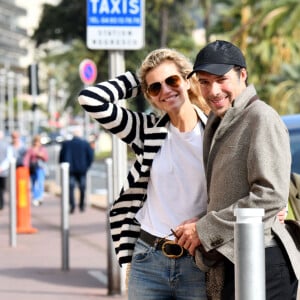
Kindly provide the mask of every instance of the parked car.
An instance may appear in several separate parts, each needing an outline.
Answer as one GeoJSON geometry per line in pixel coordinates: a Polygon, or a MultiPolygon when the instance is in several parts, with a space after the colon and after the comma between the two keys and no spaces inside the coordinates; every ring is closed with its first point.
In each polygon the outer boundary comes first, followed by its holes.
{"type": "Polygon", "coordinates": [[[294,115],[286,115],[282,116],[282,118],[287,127],[289,131],[292,159],[292,172],[299,173],[300,175],[300,114],[296,114],[294,115]]]}

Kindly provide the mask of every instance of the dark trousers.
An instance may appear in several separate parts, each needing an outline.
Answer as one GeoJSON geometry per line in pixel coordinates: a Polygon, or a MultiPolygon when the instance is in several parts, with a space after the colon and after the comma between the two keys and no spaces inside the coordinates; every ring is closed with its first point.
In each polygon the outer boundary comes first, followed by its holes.
{"type": "MultiPolygon", "coordinates": [[[[270,247],[265,249],[266,277],[266,300],[296,300],[298,282],[294,273],[288,257],[284,249],[278,246],[274,247],[270,247]]],[[[230,261],[226,259],[225,264],[225,277],[224,288],[222,294],[222,300],[233,300],[235,299],[234,295],[235,291],[234,282],[234,265],[230,261]]]]}
{"type": "Polygon", "coordinates": [[[4,205],[4,197],[6,185],[6,177],[0,177],[0,209],[3,209],[4,205]]]}
{"type": "Polygon", "coordinates": [[[86,180],[86,174],[78,173],[72,173],[70,174],[69,183],[69,198],[70,208],[71,210],[75,208],[75,201],[74,190],[77,183],[80,193],[79,206],[81,210],[84,210],[85,206],[85,200],[86,180]]]}

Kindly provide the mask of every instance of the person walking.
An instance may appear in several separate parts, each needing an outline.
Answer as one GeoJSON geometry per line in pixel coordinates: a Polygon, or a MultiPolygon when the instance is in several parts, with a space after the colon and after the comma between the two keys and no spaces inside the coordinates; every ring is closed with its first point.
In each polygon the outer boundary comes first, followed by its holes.
{"type": "Polygon", "coordinates": [[[24,158],[26,154],[27,150],[26,146],[25,146],[21,140],[20,135],[18,131],[13,131],[11,134],[11,144],[13,151],[13,155],[16,159],[16,166],[17,168],[24,165],[24,158]]]}
{"type": "Polygon", "coordinates": [[[0,130],[0,209],[1,211],[4,207],[4,200],[6,185],[6,179],[8,175],[9,168],[11,159],[13,158],[13,154],[12,149],[9,144],[5,139],[4,133],[0,130]]]}
{"type": "Polygon", "coordinates": [[[202,94],[211,109],[204,135],[204,147],[203,154],[206,173],[208,194],[208,202],[207,213],[196,222],[181,225],[176,228],[177,242],[198,258],[198,265],[208,267],[207,285],[208,299],[215,299],[230,300],[235,299],[234,258],[234,229],[235,219],[234,212],[235,208],[264,208],[265,214],[263,218],[264,230],[266,274],[266,300],[296,299],[298,281],[300,274],[299,253],[288,232],[277,216],[278,212],[286,207],[289,193],[291,159],[288,131],[277,112],[258,97],[254,86],[247,83],[248,76],[245,58],[240,49],[230,42],[218,40],[207,45],[198,53],[193,70],[189,76],[196,74],[202,94]]]}
{"type": "Polygon", "coordinates": [[[24,157],[24,166],[29,167],[30,173],[31,186],[31,190],[32,202],[34,206],[38,206],[43,203],[43,199],[45,188],[45,180],[47,167],[46,163],[48,160],[48,152],[46,148],[41,144],[41,140],[40,135],[35,135],[32,140],[32,145],[27,151],[24,157]]]}
{"type": "Polygon", "coordinates": [[[59,163],[65,162],[69,163],[69,196],[70,214],[74,213],[75,207],[75,200],[74,191],[76,184],[78,185],[80,194],[79,204],[79,208],[82,213],[85,209],[85,197],[87,177],[87,173],[92,164],[94,157],[94,151],[90,145],[86,140],[82,139],[82,134],[81,129],[77,128],[73,133],[73,137],[71,140],[67,140],[63,142],[61,148],[59,156],[59,163]]]}
{"type": "Polygon", "coordinates": [[[81,91],[78,99],[83,108],[105,128],[130,146],[136,157],[119,196],[115,201],[110,211],[110,222],[112,237],[118,259],[121,266],[129,264],[128,300],[155,300],[160,299],[171,300],[206,300],[205,285],[205,273],[197,268],[193,257],[184,249],[174,242],[175,238],[171,230],[184,222],[191,222],[206,213],[207,197],[202,154],[202,141],[204,128],[207,118],[204,111],[208,108],[200,95],[199,88],[194,78],[187,80],[187,76],[192,70],[192,65],[187,58],[175,50],[164,48],[151,51],[141,64],[137,75],[129,71],[114,78],[81,91]],[[138,112],[127,109],[120,105],[118,100],[136,98],[142,92],[155,109],[150,113],[138,112]]]}

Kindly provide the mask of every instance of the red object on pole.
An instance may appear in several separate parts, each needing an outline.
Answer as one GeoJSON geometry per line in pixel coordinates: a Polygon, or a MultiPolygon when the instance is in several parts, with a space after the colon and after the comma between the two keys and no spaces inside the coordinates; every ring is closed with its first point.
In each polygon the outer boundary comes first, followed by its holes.
{"type": "Polygon", "coordinates": [[[17,233],[35,233],[39,230],[31,226],[31,212],[30,208],[31,204],[30,197],[30,188],[29,181],[30,183],[29,168],[27,167],[18,167],[16,170],[16,185],[17,207],[17,233]]]}

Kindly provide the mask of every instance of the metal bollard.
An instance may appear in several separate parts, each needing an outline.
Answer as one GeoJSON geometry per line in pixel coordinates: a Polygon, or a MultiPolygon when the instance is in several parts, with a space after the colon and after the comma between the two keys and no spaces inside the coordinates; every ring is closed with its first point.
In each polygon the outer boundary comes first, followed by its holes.
{"type": "Polygon", "coordinates": [[[16,159],[12,158],[10,162],[9,177],[9,184],[10,204],[10,246],[12,247],[16,247],[17,243],[16,232],[16,185],[16,159]]]}
{"type": "Polygon", "coordinates": [[[62,270],[66,271],[69,270],[69,163],[62,163],[60,164],[61,172],[61,228],[62,248],[62,270]]]}
{"type": "Polygon", "coordinates": [[[238,208],[234,210],[237,218],[234,230],[234,245],[235,267],[235,300],[265,300],[265,258],[264,235],[264,227],[262,221],[262,216],[264,216],[264,209],[244,208],[238,208]]]}
{"type": "MultiPolygon", "coordinates": [[[[108,269],[107,271],[108,275],[108,294],[111,295],[121,294],[121,283],[120,268],[115,255],[110,234],[108,234],[107,237],[107,251],[108,263],[107,261],[108,269]]],[[[112,159],[110,158],[106,159],[107,177],[107,191],[108,189],[107,203],[108,213],[111,206],[113,202],[113,192],[112,159]]],[[[109,233],[109,219],[107,215],[107,229],[109,233]]]]}
{"type": "Polygon", "coordinates": [[[91,197],[90,197],[92,193],[92,181],[91,172],[89,169],[86,176],[86,191],[85,195],[86,199],[85,199],[87,207],[88,206],[92,205],[91,204],[91,197]]]}
{"type": "Polygon", "coordinates": [[[0,126],[0,130],[3,131],[4,131],[5,127],[5,123],[3,120],[5,119],[6,105],[6,79],[7,73],[6,69],[2,68],[0,70],[0,121],[1,119],[0,126]]]}

